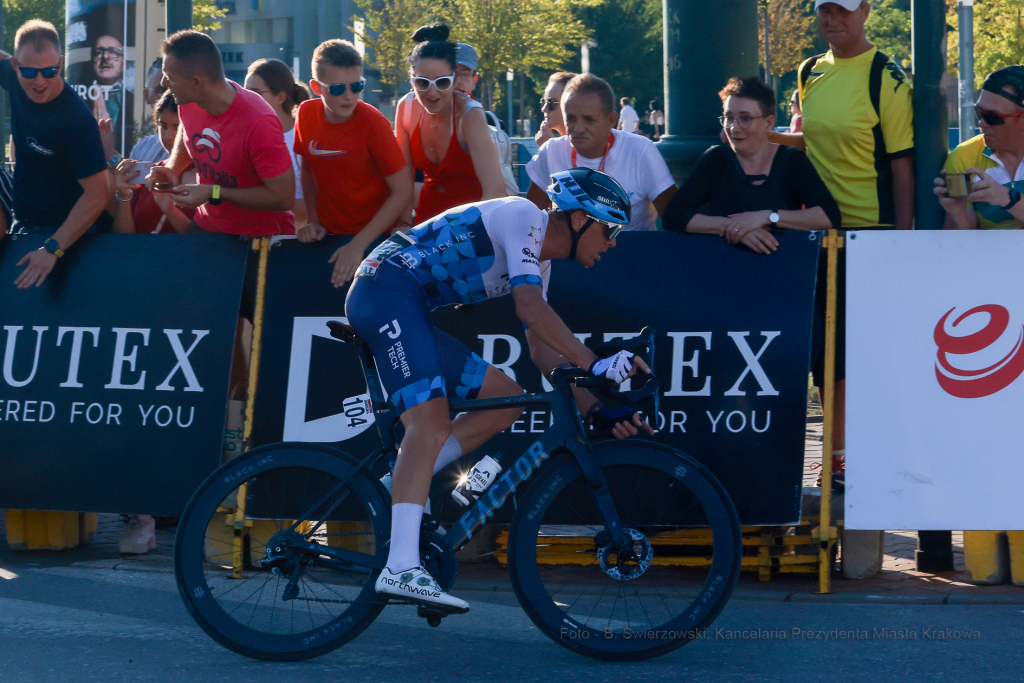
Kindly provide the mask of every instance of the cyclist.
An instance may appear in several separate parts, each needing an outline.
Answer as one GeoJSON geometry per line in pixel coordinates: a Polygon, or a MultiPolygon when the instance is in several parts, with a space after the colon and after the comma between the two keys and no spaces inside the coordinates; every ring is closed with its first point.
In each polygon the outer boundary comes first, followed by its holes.
{"type": "MultiPolygon", "coordinates": [[[[401,416],[405,430],[392,480],[392,534],[388,560],[376,583],[376,591],[454,613],[469,611],[468,603],[442,591],[430,574],[420,566],[419,532],[432,474],[513,424],[522,410],[469,412],[451,422],[447,397],[488,398],[520,394],[524,391],[512,380],[456,340],[432,326],[428,312],[443,306],[473,303],[512,293],[519,319],[552,349],[593,375],[621,382],[640,371],[651,372],[643,361],[624,351],[602,360],[574,336],[546,301],[545,261],[564,257],[591,268],[614,243],[617,233],[631,220],[628,193],[611,177],[594,169],[577,168],[553,174],[547,192],[555,206],[544,212],[529,200],[511,196],[456,207],[382,243],[360,265],[346,301],[347,321],[372,350],[384,388],[401,416]]],[[[498,473],[496,467],[462,491],[472,499],[485,489],[498,473]]],[[[636,414],[618,417],[634,434],[641,421],[636,414]]]]}

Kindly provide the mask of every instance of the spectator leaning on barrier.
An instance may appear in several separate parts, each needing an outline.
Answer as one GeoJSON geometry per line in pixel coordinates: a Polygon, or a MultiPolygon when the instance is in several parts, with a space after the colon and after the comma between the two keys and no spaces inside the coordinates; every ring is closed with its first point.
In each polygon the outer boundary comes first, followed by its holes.
{"type": "Polygon", "coordinates": [[[639,117],[636,111],[631,105],[629,98],[623,97],[620,101],[621,111],[619,117],[617,128],[626,132],[633,133],[637,133],[638,129],[639,117]]]}
{"type": "MultiPolygon", "coordinates": [[[[152,162],[159,162],[168,158],[170,149],[162,144],[160,131],[139,139],[128,155],[130,159],[137,161],[152,162]]],[[[146,103],[154,109],[154,121],[157,103],[166,91],[160,84],[162,80],[162,60],[158,58],[151,66],[146,79],[143,91],[146,103]]]]}
{"type": "Polygon", "coordinates": [[[614,95],[609,83],[589,73],[575,76],[565,88],[561,101],[567,136],[549,140],[526,166],[531,182],[527,197],[544,210],[551,205],[545,189],[551,174],[579,166],[603,171],[617,180],[631,196],[632,220],[625,230],[655,230],[657,216],[661,215],[677,188],[665,161],[649,139],[614,129],[617,117],[614,107],[614,95]]]}
{"type": "MultiPolygon", "coordinates": [[[[424,184],[417,201],[415,222],[419,223],[461,204],[507,196],[497,149],[491,136],[481,104],[455,88],[456,64],[456,44],[448,41],[448,26],[437,24],[419,28],[412,36],[417,43],[407,57],[410,67],[410,78],[418,107],[412,107],[408,100],[401,101],[396,112],[395,133],[409,167],[424,171],[424,184]]],[[[408,210],[402,219],[411,223],[411,216],[408,210]]]]}
{"type": "Polygon", "coordinates": [[[948,156],[942,176],[935,181],[935,191],[946,213],[945,229],[1019,229],[1024,227],[1024,203],[1020,202],[1021,192],[1024,187],[1024,65],[1010,65],[987,75],[976,107],[982,134],[960,144],[948,156]],[[973,182],[972,192],[965,196],[948,197],[946,178],[951,174],[970,172],[973,182]]]}
{"type": "Polygon", "coordinates": [[[556,72],[549,77],[543,96],[540,101],[540,107],[543,114],[543,119],[535,137],[536,144],[541,147],[551,138],[561,136],[566,134],[564,121],[562,115],[561,100],[565,87],[577,74],[569,72],[556,72]]]}
{"type": "Polygon", "coordinates": [[[802,115],[800,105],[799,90],[794,90],[790,100],[791,117],[790,126],[790,133],[798,133],[802,132],[802,115]]]}
{"type": "Polygon", "coordinates": [[[362,56],[350,42],[336,39],[323,42],[313,53],[311,88],[320,97],[300,104],[297,117],[294,151],[302,157],[301,179],[307,199],[309,224],[298,230],[298,240],[305,242],[317,241],[329,233],[353,235],[351,241],[337,249],[329,260],[334,264],[331,280],[336,287],[350,280],[369,247],[397,221],[413,197],[412,179],[389,122],[377,109],[359,99],[365,85],[362,56]]]}
{"type": "MultiPolygon", "coordinates": [[[[830,44],[829,52],[805,61],[797,71],[803,133],[772,134],[769,139],[804,149],[839,206],[844,229],[912,229],[914,220],[913,128],[912,89],[901,67],[866,40],[865,25],[871,6],[861,0],[816,0],[815,8],[822,37],[830,44]]],[[[838,269],[836,353],[833,446],[833,471],[842,472],[845,460],[845,249],[841,251],[838,269]]],[[[815,384],[820,388],[824,382],[824,337],[826,286],[824,250],[819,262],[813,370],[815,384]]],[[[842,474],[832,479],[837,489],[843,486],[842,474]]]]}
{"type": "Polygon", "coordinates": [[[303,83],[296,82],[291,69],[279,59],[260,59],[250,65],[244,84],[245,88],[260,95],[272,108],[282,124],[286,146],[291,156],[296,180],[295,203],[292,210],[296,226],[306,225],[307,214],[302,187],[299,181],[300,168],[298,155],[294,152],[295,132],[295,117],[298,105],[310,98],[310,93],[303,83]]]}
{"type": "MultiPolygon", "coordinates": [[[[150,191],[143,183],[147,174],[146,166],[131,158],[121,161],[113,173],[114,191],[108,210],[114,217],[113,230],[118,233],[186,233],[194,217],[195,209],[182,209],[175,204],[171,193],[150,191]]],[[[155,105],[153,113],[154,121],[160,131],[158,137],[167,153],[172,149],[179,126],[177,106],[172,95],[166,92],[155,105]]],[[[181,179],[185,184],[194,184],[198,180],[193,166],[186,170],[181,179]]]]}
{"type": "Polygon", "coordinates": [[[19,152],[14,178],[14,197],[15,221],[11,231],[22,233],[53,233],[42,247],[26,255],[16,264],[28,266],[14,282],[19,289],[41,285],[65,251],[93,226],[105,207],[108,195],[108,171],[97,124],[86,104],[61,77],[63,58],[60,51],[60,37],[51,23],[31,19],[16,32],[14,57],[0,51],[0,85],[10,93],[12,144],[19,152]]]}
{"type": "Polygon", "coordinates": [[[779,243],[772,234],[775,229],[820,230],[840,227],[841,219],[838,207],[806,155],[797,149],[770,143],[767,136],[775,125],[775,93],[758,78],[732,78],[719,94],[723,102],[723,115],[720,119],[730,144],[715,146],[704,153],[666,209],[663,220],[665,230],[720,236],[731,244],[743,244],[758,253],[771,254],[779,243]]]}
{"type": "Polygon", "coordinates": [[[162,42],[164,83],[177,102],[180,121],[179,134],[166,166],[155,166],[147,182],[150,190],[157,182],[174,185],[175,201],[180,207],[198,209],[189,231],[259,236],[295,233],[292,212],[295,194],[295,175],[279,118],[263,98],[225,79],[219,49],[206,34],[184,29],[162,42]],[[194,162],[201,184],[180,184],[180,174],[194,162]]]}

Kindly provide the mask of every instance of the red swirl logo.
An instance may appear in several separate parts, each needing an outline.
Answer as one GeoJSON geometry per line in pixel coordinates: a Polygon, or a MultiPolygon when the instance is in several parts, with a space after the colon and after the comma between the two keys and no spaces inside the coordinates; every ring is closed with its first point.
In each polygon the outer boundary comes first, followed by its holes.
{"type": "Polygon", "coordinates": [[[946,322],[955,309],[950,309],[940,320],[934,330],[934,340],[938,348],[935,372],[938,383],[950,395],[960,398],[978,398],[995,394],[1010,385],[1024,372],[1024,325],[1019,333],[1011,351],[998,361],[983,368],[969,370],[956,367],[950,363],[949,355],[958,356],[966,362],[967,357],[987,349],[1001,339],[1009,326],[1010,315],[1006,308],[993,304],[974,307],[956,318],[950,326],[954,329],[975,314],[986,313],[991,318],[983,328],[973,333],[962,336],[955,336],[946,332],[946,322]]]}

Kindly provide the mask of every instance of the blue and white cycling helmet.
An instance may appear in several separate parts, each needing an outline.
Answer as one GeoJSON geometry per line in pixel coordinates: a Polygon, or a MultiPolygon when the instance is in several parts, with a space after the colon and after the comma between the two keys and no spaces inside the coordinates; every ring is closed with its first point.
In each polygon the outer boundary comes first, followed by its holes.
{"type": "Polygon", "coordinates": [[[609,225],[610,230],[609,239],[614,239],[626,224],[630,223],[631,207],[628,194],[614,178],[600,171],[586,168],[575,168],[551,174],[551,184],[546,191],[553,203],[562,211],[566,213],[572,239],[572,246],[568,259],[574,260],[579,240],[594,221],[609,225]],[[591,219],[578,231],[573,231],[567,214],[575,210],[581,210],[591,219]]]}

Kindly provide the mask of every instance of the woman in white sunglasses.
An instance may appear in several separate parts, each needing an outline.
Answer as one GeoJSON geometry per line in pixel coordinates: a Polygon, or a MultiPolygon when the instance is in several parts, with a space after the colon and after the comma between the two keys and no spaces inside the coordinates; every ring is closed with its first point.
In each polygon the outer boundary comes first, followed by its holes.
{"type": "MultiPolygon", "coordinates": [[[[415,205],[415,223],[421,223],[453,207],[472,202],[507,196],[497,151],[490,135],[481,105],[454,87],[456,71],[456,44],[448,41],[449,29],[444,25],[431,25],[419,29],[412,35],[417,44],[409,54],[410,75],[415,101],[408,97],[401,101],[396,116],[396,135],[410,169],[414,168],[424,173],[424,186],[415,205]]],[[[405,214],[406,221],[412,225],[411,205],[405,214]]]]}

